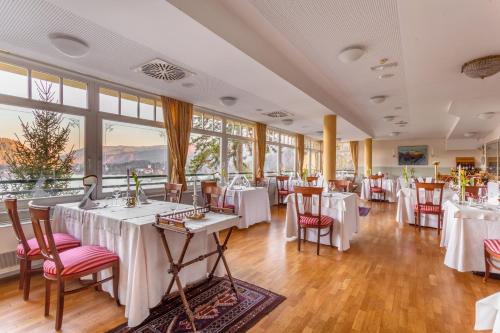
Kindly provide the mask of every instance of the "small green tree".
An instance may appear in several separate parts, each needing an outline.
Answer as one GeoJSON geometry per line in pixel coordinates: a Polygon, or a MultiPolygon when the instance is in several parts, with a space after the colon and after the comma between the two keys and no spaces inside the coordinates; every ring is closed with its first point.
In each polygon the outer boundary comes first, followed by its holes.
{"type": "MultiPolygon", "coordinates": [[[[61,114],[47,110],[33,109],[34,122],[23,122],[20,118],[24,141],[16,133],[15,151],[6,154],[6,161],[10,172],[15,179],[25,181],[16,186],[16,190],[32,190],[39,179],[45,179],[41,185],[44,190],[56,190],[51,194],[56,194],[67,187],[72,174],[72,167],[75,157],[73,147],[68,154],[63,153],[69,140],[70,131],[70,123],[66,126],[62,125],[63,118],[61,114]]],[[[34,82],[41,101],[53,102],[55,92],[51,83],[44,81],[34,82]]]]}
{"type": "Polygon", "coordinates": [[[190,162],[188,168],[189,173],[194,174],[198,173],[203,166],[213,170],[217,170],[220,165],[220,142],[219,138],[207,135],[201,135],[199,136],[192,136],[190,142],[191,145],[194,145],[195,149],[194,156],[190,162]]]}

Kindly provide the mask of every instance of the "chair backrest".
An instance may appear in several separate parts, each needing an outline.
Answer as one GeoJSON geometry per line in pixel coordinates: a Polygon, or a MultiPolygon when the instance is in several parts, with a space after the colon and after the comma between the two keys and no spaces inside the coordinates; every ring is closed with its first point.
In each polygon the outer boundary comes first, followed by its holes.
{"type": "Polygon", "coordinates": [[[448,182],[453,180],[454,178],[453,176],[449,175],[438,175],[438,180],[444,182],[448,182]]]}
{"type": "Polygon", "coordinates": [[[416,183],[416,187],[417,207],[420,209],[427,208],[427,211],[441,212],[442,206],[442,201],[444,189],[444,183],[420,183],[416,183]],[[423,189],[424,193],[424,197],[422,199],[421,193],[423,189]]]}
{"type": "Polygon", "coordinates": [[[309,186],[318,186],[317,181],[318,183],[318,177],[316,176],[308,176],[310,177],[306,177],[306,182],[307,182],[309,186]]]}
{"type": "Polygon", "coordinates": [[[281,176],[276,176],[277,186],[278,190],[280,191],[284,190],[288,191],[289,189],[289,176],[279,175],[281,176]]]}
{"type": "Polygon", "coordinates": [[[210,203],[210,196],[208,192],[208,189],[213,187],[217,187],[217,181],[215,180],[204,180],[206,181],[201,181],[201,190],[203,198],[205,205],[209,205],[210,203]]]}
{"type": "Polygon", "coordinates": [[[470,197],[474,199],[479,199],[479,190],[482,188],[486,188],[483,186],[465,186],[465,194],[466,198],[470,197]]]}
{"type": "MultiPolygon", "coordinates": [[[[98,184],[98,177],[95,175],[88,175],[84,177],[83,176],[82,182],[83,180],[83,184],[85,191],[86,192],[89,187],[93,184],[98,184]]],[[[90,199],[94,200],[97,198],[96,193],[97,189],[96,187],[92,193],[91,192],[90,199]]]]}
{"type": "Polygon", "coordinates": [[[300,216],[317,217],[319,222],[321,218],[322,196],[323,189],[320,187],[294,187],[295,207],[298,219],[300,216]],[[319,197],[318,202],[318,213],[314,215],[313,208],[313,197],[319,197]],[[302,205],[298,202],[301,201],[302,205]]]}
{"type": "Polygon", "coordinates": [[[351,188],[351,181],[343,179],[337,179],[333,180],[329,180],[329,184],[332,183],[334,184],[335,189],[337,189],[341,192],[350,192],[351,188]]]}
{"type": "Polygon", "coordinates": [[[215,186],[216,187],[211,187],[207,188],[209,199],[208,204],[211,211],[213,211],[221,213],[233,213],[233,212],[231,208],[226,208],[225,206],[226,200],[226,196],[227,188],[225,187],[215,186]]]}
{"type": "Polygon", "coordinates": [[[17,205],[17,198],[4,198],[4,203],[13,227],[15,234],[18,243],[22,244],[24,251],[24,253],[28,253],[30,249],[21,224],[18,212],[17,205]]]}
{"type": "Polygon", "coordinates": [[[370,189],[373,188],[382,188],[383,186],[383,180],[384,176],[382,175],[370,175],[368,177],[370,189]]]}
{"type": "Polygon", "coordinates": [[[266,189],[269,185],[269,184],[268,180],[264,177],[256,177],[255,179],[255,183],[256,187],[266,187],[266,189]]]}
{"type": "Polygon", "coordinates": [[[183,185],[181,184],[170,183],[166,183],[164,184],[165,190],[165,195],[164,200],[172,202],[179,203],[181,202],[183,185]]]}
{"type": "Polygon", "coordinates": [[[55,263],[57,275],[59,275],[64,267],[60,259],[54,239],[50,219],[50,207],[34,205],[31,200],[28,205],[35,237],[39,246],[43,260],[49,260],[55,263]]]}

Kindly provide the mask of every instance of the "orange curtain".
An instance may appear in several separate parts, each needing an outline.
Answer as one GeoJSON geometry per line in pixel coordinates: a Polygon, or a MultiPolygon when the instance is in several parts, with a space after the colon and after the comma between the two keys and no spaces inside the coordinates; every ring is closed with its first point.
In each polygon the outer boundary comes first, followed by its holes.
{"type": "Polygon", "coordinates": [[[351,156],[353,164],[355,177],[357,175],[358,171],[358,159],[359,145],[358,141],[351,141],[349,142],[350,148],[351,156]]]}
{"type": "Polygon", "coordinates": [[[266,124],[258,123],[256,125],[256,138],[257,140],[256,145],[257,155],[256,153],[257,159],[257,170],[256,177],[264,177],[265,153],[266,155],[266,131],[267,127],[266,124]]]}
{"type": "Polygon", "coordinates": [[[187,190],[187,186],[185,174],[185,167],[189,144],[189,139],[192,120],[193,104],[181,101],[169,97],[161,96],[164,118],[164,122],[168,139],[168,143],[171,159],[171,167],[170,182],[183,184],[183,190],[187,190]]]}
{"type": "Polygon", "coordinates": [[[297,154],[298,168],[298,172],[301,177],[302,177],[303,172],[304,158],[304,135],[300,134],[297,134],[297,154]]]}

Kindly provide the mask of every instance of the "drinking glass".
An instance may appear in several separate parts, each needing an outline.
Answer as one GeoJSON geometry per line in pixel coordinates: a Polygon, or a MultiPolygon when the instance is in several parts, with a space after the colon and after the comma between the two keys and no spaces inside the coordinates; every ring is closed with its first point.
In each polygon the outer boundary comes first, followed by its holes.
{"type": "Polygon", "coordinates": [[[114,200],[114,206],[119,206],[119,199],[121,195],[121,191],[119,187],[114,187],[112,193],[114,200]]]}
{"type": "Polygon", "coordinates": [[[478,190],[478,195],[480,199],[480,203],[486,203],[488,199],[488,195],[487,190],[485,187],[480,187],[478,190]]]}

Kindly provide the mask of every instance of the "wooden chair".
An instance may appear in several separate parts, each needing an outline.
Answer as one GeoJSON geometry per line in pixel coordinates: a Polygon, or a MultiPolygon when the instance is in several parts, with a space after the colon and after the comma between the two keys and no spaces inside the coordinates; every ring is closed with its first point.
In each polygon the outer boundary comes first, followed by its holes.
{"type": "Polygon", "coordinates": [[[235,206],[230,204],[226,204],[226,195],[227,189],[224,187],[214,186],[216,187],[211,187],[207,188],[209,199],[209,204],[210,210],[215,212],[222,213],[231,214],[235,214],[235,206]]]}
{"type": "Polygon", "coordinates": [[[167,201],[176,203],[180,203],[181,202],[183,185],[181,184],[169,183],[165,183],[164,185],[165,189],[165,193],[164,200],[167,201]]]}
{"type": "MultiPolygon", "coordinates": [[[[20,263],[20,270],[19,289],[23,291],[23,299],[28,301],[29,297],[31,276],[32,271],[31,266],[32,261],[43,259],[36,238],[27,239],[22,228],[17,207],[17,198],[7,198],[3,200],[13,227],[18,244],[16,251],[16,255],[20,263]]],[[[75,247],[80,246],[80,241],[70,235],[63,233],[56,233],[53,235],[55,245],[60,252],[75,247]]]]}
{"type": "Polygon", "coordinates": [[[201,181],[201,189],[202,195],[204,202],[205,206],[208,206],[210,202],[210,196],[208,192],[208,189],[212,187],[217,187],[217,181],[215,180],[204,180],[206,181],[201,181]]]}
{"type": "MultiPolygon", "coordinates": [[[[96,184],[97,186],[98,181],[98,177],[95,175],[88,175],[84,177],[83,176],[82,182],[83,180],[83,185],[86,193],[88,187],[89,189],[92,184],[96,184]]],[[[96,187],[92,193],[91,192],[90,199],[94,200],[97,199],[97,189],[96,187]]]]}
{"type": "Polygon", "coordinates": [[[450,175],[440,175],[442,174],[438,175],[438,181],[443,182],[449,182],[454,180],[454,177],[450,175]]]}
{"type": "Polygon", "coordinates": [[[60,253],[56,245],[50,222],[50,207],[35,206],[31,201],[29,207],[34,233],[39,246],[41,255],[44,260],[43,268],[43,272],[45,280],[45,316],[49,316],[50,305],[51,283],[56,281],[57,289],[57,304],[55,330],[60,330],[62,325],[64,302],[64,295],[74,293],[90,287],[100,288],[102,283],[113,280],[113,292],[117,305],[120,305],[118,294],[119,272],[119,257],[114,253],[100,246],[88,245],[75,247],[60,253]],[[93,275],[93,282],[78,288],[70,290],[65,290],[65,283],[69,280],[77,280],[88,275],[93,275]],[[108,268],[112,268],[112,276],[101,280],[97,280],[97,273],[108,268]]]}
{"type": "Polygon", "coordinates": [[[301,232],[303,229],[304,235],[304,243],[307,239],[307,230],[311,228],[317,229],[317,255],[319,255],[320,247],[320,237],[330,235],[330,246],[333,247],[333,227],[334,219],[321,213],[322,207],[322,193],[323,189],[319,187],[297,187],[294,189],[295,197],[295,207],[297,216],[298,236],[298,251],[300,251],[301,237],[301,232]],[[318,215],[313,215],[313,196],[319,197],[318,204],[318,215]],[[328,229],[327,233],[321,235],[321,230],[328,229]],[[302,208],[299,204],[299,197],[302,201],[302,208]]]}
{"type": "Polygon", "coordinates": [[[264,177],[255,177],[255,183],[256,187],[263,187],[268,188],[269,184],[268,180],[264,177]]]}
{"type": "Polygon", "coordinates": [[[340,191],[338,192],[350,192],[351,190],[351,181],[347,180],[340,179],[336,179],[334,180],[328,180],[329,184],[332,184],[333,182],[334,187],[340,191]]]}
{"type": "Polygon", "coordinates": [[[470,197],[476,200],[479,199],[479,190],[482,188],[486,188],[483,186],[465,186],[465,195],[466,199],[470,197]]]}
{"type": "Polygon", "coordinates": [[[491,266],[495,268],[496,270],[500,270],[500,267],[493,262],[493,258],[498,261],[500,260],[500,239],[486,239],[483,243],[484,248],[485,268],[484,282],[486,282],[490,274],[491,266]]]}
{"type": "Polygon", "coordinates": [[[384,177],[382,174],[381,176],[377,175],[370,175],[372,176],[368,176],[370,195],[370,200],[373,200],[373,194],[377,194],[380,201],[380,196],[383,196],[383,201],[387,200],[386,199],[386,192],[384,188],[383,190],[383,181],[384,177]]]}
{"type": "Polygon", "coordinates": [[[306,181],[309,187],[310,186],[318,186],[318,178],[320,177],[312,176],[308,176],[310,177],[306,177],[306,181]]]}
{"type": "Polygon", "coordinates": [[[287,196],[294,191],[290,191],[289,181],[289,177],[287,176],[279,175],[281,176],[276,176],[277,187],[278,193],[278,204],[284,204],[284,201],[287,196]]]}
{"type": "Polygon", "coordinates": [[[444,183],[416,183],[416,191],[417,203],[415,207],[415,223],[421,230],[421,214],[428,215],[434,215],[438,216],[438,234],[439,236],[441,231],[444,212],[442,208],[442,201],[444,189],[444,183]],[[424,201],[421,200],[420,190],[424,190],[425,195],[424,197],[424,201]],[[436,192],[440,193],[439,194],[439,200],[437,203],[435,202],[436,192]]]}

